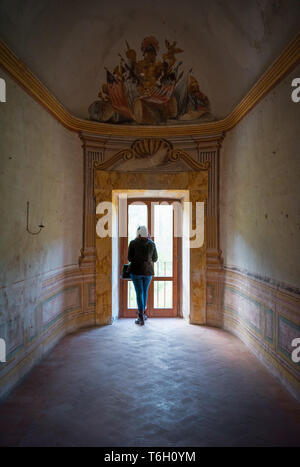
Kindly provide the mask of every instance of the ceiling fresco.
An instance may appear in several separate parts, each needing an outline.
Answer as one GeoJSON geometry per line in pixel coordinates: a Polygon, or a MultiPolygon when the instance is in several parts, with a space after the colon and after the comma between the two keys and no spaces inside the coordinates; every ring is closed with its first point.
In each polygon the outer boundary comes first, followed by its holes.
{"type": "Polygon", "coordinates": [[[177,55],[183,53],[182,49],[177,46],[177,41],[164,40],[165,49],[159,57],[160,45],[155,36],[148,36],[142,40],[140,48],[142,57],[140,59],[136,50],[130,46],[126,39],[126,48],[123,54],[119,53],[119,62],[112,71],[106,68],[106,80],[98,94],[98,99],[91,104],[88,110],[90,119],[102,122],[117,123],[132,122],[136,124],[147,124],[156,125],[178,122],[200,121],[213,119],[210,109],[210,103],[208,97],[201,92],[198,81],[192,73],[192,68],[185,70],[183,61],[177,60],[177,55]]]}
{"type": "Polygon", "coordinates": [[[127,125],[185,125],[212,120],[221,120],[231,113],[299,31],[300,17],[300,0],[113,0],[0,0],[0,37],[5,43],[64,107],[75,117],[85,120],[93,120],[121,125],[125,120],[127,125]]]}

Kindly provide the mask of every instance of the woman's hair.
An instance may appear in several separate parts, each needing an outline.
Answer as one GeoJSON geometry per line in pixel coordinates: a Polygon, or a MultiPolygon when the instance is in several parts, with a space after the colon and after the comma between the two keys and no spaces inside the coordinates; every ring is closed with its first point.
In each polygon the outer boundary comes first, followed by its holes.
{"type": "Polygon", "coordinates": [[[139,226],[137,229],[136,235],[137,237],[141,237],[148,238],[149,236],[148,230],[146,226],[142,225],[143,226],[139,226]]]}

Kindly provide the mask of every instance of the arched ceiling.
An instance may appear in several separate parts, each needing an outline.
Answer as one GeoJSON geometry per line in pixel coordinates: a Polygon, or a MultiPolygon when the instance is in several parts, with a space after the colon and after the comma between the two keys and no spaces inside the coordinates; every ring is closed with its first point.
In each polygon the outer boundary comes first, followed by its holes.
{"type": "Polygon", "coordinates": [[[160,41],[160,56],[164,51],[166,38],[170,41],[177,41],[177,46],[185,51],[178,56],[186,70],[193,67],[193,75],[198,79],[201,91],[210,99],[212,112],[218,120],[230,113],[298,31],[300,22],[300,0],[124,0],[0,0],[0,24],[1,38],[75,117],[88,118],[88,107],[97,97],[100,87],[106,80],[105,66],[111,70],[119,63],[119,53],[125,54],[126,39],[141,59],[140,44],[145,36],[153,35],[160,41]]]}

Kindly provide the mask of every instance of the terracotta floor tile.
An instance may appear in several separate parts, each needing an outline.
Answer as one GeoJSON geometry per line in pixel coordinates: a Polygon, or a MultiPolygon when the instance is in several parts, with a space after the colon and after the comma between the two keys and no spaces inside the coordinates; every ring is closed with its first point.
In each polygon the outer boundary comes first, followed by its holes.
{"type": "Polygon", "coordinates": [[[0,406],[0,446],[248,446],[300,446],[300,406],[247,348],[244,344],[231,334],[221,330],[190,325],[179,319],[149,319],[144,327],[137,327],[132,319],[123,319],[110,326],[79,331],[64,338],[10,395],[0,406]]]}

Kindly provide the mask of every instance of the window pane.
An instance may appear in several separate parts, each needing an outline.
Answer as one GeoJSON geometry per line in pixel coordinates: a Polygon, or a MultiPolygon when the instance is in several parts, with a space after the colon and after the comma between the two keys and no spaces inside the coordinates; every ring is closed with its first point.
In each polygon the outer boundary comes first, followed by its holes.
{"type": "Polygon", "coordinates": [[[128,207],[128,243],[129,245],[130,241],[136,238],[136,231],[139,226],[144,225],[148,228],[148,212],[147,205],[143,204],[130,204],[128,207]]]}
{"type": "Polygon", "coordinates": [[[158,261],[155,265],[155,275],[159,277],[172,277],[173,273],[173,205],[154,205],[154,240],[157,248],[158,256],[158,261]]]}
{"type": "Polygon", "coordinates": [[[128,301],[128,309],[137,309],[136,293],[135,292],[134,286],[132,282],[133,281],[128,281],[128,295],[127,293],[128,301]]]}
{"type": "Polygon", "coordinates": [[[172,308],[173,304],[173,282],[171,281],[155,281],[154,284],[154,308],[172,308]]]}

